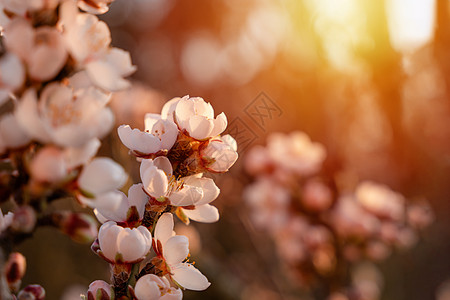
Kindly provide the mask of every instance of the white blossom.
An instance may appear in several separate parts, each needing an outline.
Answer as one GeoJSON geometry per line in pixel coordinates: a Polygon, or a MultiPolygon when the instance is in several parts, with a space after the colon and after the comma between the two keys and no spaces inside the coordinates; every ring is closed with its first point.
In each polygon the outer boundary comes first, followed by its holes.
{"type": "Polygon", "coordinates": [[[167,198],[173,206],[198,206],[207,204],[214,200],[220,192],[212,179],[208,178],[202,178],[198,176],[192,176],[176,179],[173,175],[172,165],[166,157],[160,156],[153,160],[149,159],[144,159],[141,164],[140,171],[141,178],[145,192],[156,199],[167,198]]]}
{"type": "Polygon", "coordinates": [[[117,225],[116,222],[109,221],[100,226],[98,237],[99,245],[103,256],[111,262],[117,262],[134,263],[142,260],[146,256],[150,249],[152,242],[152,238],[151,234],[147,228],[143,226],[140,226],[136,228],[125,228],[117,225]]]}
{"type": "Polygon", "coordinates": [[[192,137],[198,140],[204,140],[221,134],[225,129],[227,125],[227,120],[224,113],[219,114],[215,119],[214,116],[214,111],[210,103],[206,103],[202,98],[198,97],[189,98],[189,95],[182,98],[175,98],[165,104],[162,110],[162,116],[170,119],[175,116],[174,120],[182,130],[185,130],[192,137]]]}
{"type": "Polygon", "coordinates": [[[113,299],[113,287],[104,281],[102,280],[95,280],[89,285],[88,294],[88,299],[92,299],[90,297],[93,299],[97,299],[97,293],[100,292],[100,293],[103,297],[107,296],[105,297],[107,298],[100,298],[105,300],[107,299],[113,299]]]}
{"type": "Polygon", "coordinates": [[[138,300],[182,300],[182,290],[170,286],[170,283],[166,277],[160,277],[153,274],[148,274],[141,277],[136,283],[135,290],[135,294],[138,300]]]}
{"type": "Polygon", "coordinates": [[[208,288],[210,284],[205,276],[191,264],[187,262],[183,262],[189,253],[189,242],[186,236],[174,235],[173,228],[174,227],[173,216],[171,213],[164,213],[157,222],[155,229],[155,235],[154,239],[156,245],[160,245],[163,253],[159,253],[159,246],[155,250],[160,257],[162,257],[170,273],[169,277],[182,287],[187,289],[200,291],[208,288]]]}
{"type": "Polygon", "coordinates": [[[102,194],[95,199],[95,213],[100,222],[104,223],[107,220],[118,222],[125,222],[127,219],[128,213],[132,206],[134,206],[139,215],[139,219],[143,218],[145,210],[145,206],[149,198],[144,192],[142,188],[142,184],[133,184],[128,191],[128,197],[123,193],[119,191],[114,191],[102,194]]]}
{"type": "Polygon", "coordinates": [[[58,74],[66,62],[68,55],[62,35],[56,28],[48,26],[41,26],[37,28],[33,28],[31,24],[26,20],[21,18],[15,18],[9,23],[5,29],[5,40],[7,49],[17,55],[26,63],[28,72],[31,78],[42,81],[50,80],[58,74]]]}
{"type": "Polygon", "coordinates": [[[359,184],[355,192],[356,199],[367,210],[381,217],[388,217],[394,220],[402,220],[405,216],[405,200],[402,195],[393,191],[387,186],[367,181],[359,184]]]}
{"type": "Polygon", "coordinates": [[[285,170],[290,171],[302,176],[310,175],[316,172],[320,169],[321,165],[325,158],[326,154],[324,147],[320,144],[312,142],[306,134],[302,132],[297,131],[291,133],[288,135],[277,133],[271,134],[268,138],[268,148],[271,159],[278,165],[285,170]]]}
{"type": "MultiPolygon", "coordinates": [[[[128,177],[123,168],[111,159],[104,157],[93,158],[93,160],[85,165],[78,179],[78,184],[82,192],[89,197],[95,198],[100,196],[100,195],[114,191],[124,185],[128,177]]],[[[80,196],[80,201],[90,206],[95,207],[95,201],[82,196],[80,196]]]]}
{"type": "Polygon", "coordinates": [[[51,10],[55,8],[61,0],[2,0],[2,4],[5,9],[18,15],[25,17],[25,13],[40,10],[47,10],[45,9],[51,10]]]}
{"type": "Polygon", "coordinates": [[[226,136],[212,138],[206,148],[201,152],[202,157],[206,162],[206,167],[209,171],[222,173],[227,172],[230,167],[235,163],[238,157],[236,140],[229,135],[224,135],[226,136]]]}
{"type": "Polygon", "coordinates": [[[10,113],[0,116],[0,138],[5,148],[18,148],[27,145],[31,140],[30,136],[27,133],[20,125],[14,115],[10,113]]]}
{"type": "Polygon", "coordinates": [[[78,13],[76,9],[73,9],[73,3],[68,1],[61,6],[61,22],[64,27],[64,36],[69,52],[75,60],[79,69],[84,68],[91,81],[99,87],[108,91],[116,91],[129,87],[129,82],[122,78],[132,74],[137,69],[131,63],[131,59],[129,53],[121,49],[110,47],[111,39],[109,28],[104,22],[99,20],[96,16],[85,13],[78,13]]]}
{"type": "Polygon", "coordinates": [[[68,170],[66,162],[64,156],[63,151],[53,146],[46,146],[37,153],[33,158],[30,164],[30,170],[32,178],[38,181],[50,183],[56,183],[62,181],[68,174],[68,170]]]}
{"type": "Polygon", "coordinates": [[[94,138],[101,138],[108,133],[112,126],[114,120],[112,112],[106,105],[109,101],[109,96],[92,87],[92,88],[73,91],[70,87],[57,83],[51,83],[44,88],[38,101],[34,90],[30,89],[25,92],[17,107],[15,112],[17,119],[20,124],[32,137],[41,142],[46,143],[52,142],[63,147],[80,147],[89,142],[94,138]]]}
{"type": "Polygon", "coordinates": [[[170,150],[176,141],[178,134],[178,130],[176,124],[169,120],[161,119],[161,116],[156,114],[146,114],[145,119],[145,131],[141,131],[137,129],[133,129],[128,125],[121,125],[118,129],[118,135],[124,145],[138,155],[145,155],[154,154],[162,150],[170,150]]]}
{"type": "Polygon", "coordinates": [[[109,10],[109,6],[107,6],[115,0],[88,0],[90,1],[84,0],[78,0],[78,7],[83,10],[89,13],[96,14],[101,14],[105,13],[109,10]]]}
{"type": "Polygon", "coordinates": [[[19,57],[13,53],[7,51],[0,59],[0,107],[9,97],[9,93],[18,90],[24,84],[25,78],[25,69],[19,57]]]}

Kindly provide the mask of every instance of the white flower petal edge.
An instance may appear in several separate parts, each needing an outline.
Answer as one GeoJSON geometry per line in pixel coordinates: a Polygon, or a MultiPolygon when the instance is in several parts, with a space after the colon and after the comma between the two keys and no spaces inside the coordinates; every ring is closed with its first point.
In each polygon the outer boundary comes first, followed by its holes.
{"type": "Polygon", "coordinates": [[[149,251],[152,243],[151,233],[143,225],[136,228],[124,228],[115,224],[117,222],[109,221],[100,226],[98,237],[100,249],[105,257],[112,262],[116,261],[121,255],[123,262],[130,263],[136,262],[142,260],[149,251]]]}
{"type": "Polygon", "coordinates": [[[205,102],[202,98],[198,97],[189,98],[189,95],[182,98],[175,98],[170,101],[163,107],[162,116],[170,120],[174,116],[174,120],[182,130],[186,130],[189,135],[195,139],[200,140],[204,140],[218,135],[224,131],[227,125],[227,120],[224,113],[219,114],[215,119],[214,116],[214,111],[210,103],[205,102]]]}
{"type": "Polygon", "coordinates": [[[153,274],[148,274],[141,277],[137,282],[135,288],[135,294],[138,300],[182,300],[182,291],[170,286],[170,283],[166,277],[159,277],[153,274]]]}
{"type": "Polygon", "coordinates": [[[125,183],[128,177],[124,170],[120,165],[109,158],[103,157],[95,158],[84,167],[78,179],[78,183],[81,189],[96,196],[122,187],[125,183]]]}
{"type": "Polygon", "coordinates": [[[209,287],[210,283],[204,275],[192,265],[183,261],[187,256],[189,252],[188,245],[188,241],[187,237],[174,235],[173,228],[174,223],[173,220],[173,215],[170,213],[164,213],[157,222],[155,230],[155,239],[157,240],[156,244],[161,243],[163,259],[164,259],[169,269],[171,278],[178,284],[185,288],[198,291],[204,290],[209,287]]]}
{"type": "Polygon", "coordinates": [[[211,205],[207,204],[203,205],[197,206],[192,210],[184,209],[182,209],[184,214],[190,219],[198,222],[207,223],[211,223],[215,222],[219,220],[219,213],[217,208],[211,205]]]}
{"type": "Polygon", "coordinates": [[[208,280],[200,271],[190,264],[184,263],[179,263],[171,269],[173,273],[172,277],[177,283],[187,289],[198,291],[206,290],[211,284],[208,280]]]}

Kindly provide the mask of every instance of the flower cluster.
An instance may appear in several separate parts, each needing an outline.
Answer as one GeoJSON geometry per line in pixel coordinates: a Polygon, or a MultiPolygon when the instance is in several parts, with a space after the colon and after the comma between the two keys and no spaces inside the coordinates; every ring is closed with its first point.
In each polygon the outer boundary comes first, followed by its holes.
{"type": "MultiPolygon", "coordinates": [[[[256,177],[256,181],[244,189],[244,197],[250,209],[250,216],[254,224],[261,229],[267,231],[274,241],[279,256],[286,266],[304,286],[315,286],[322,280],[337,279],[342,284],[350,267],[365,260],[379,261],[386,258],[393,250],[411,247],[418,239],[418,233],[433,221],[433,214],[427,202],[423,200],[412,202],[406,200],[404,196],[384,185],[369,181],[360,182],[349,189],[336,180],[337,176],[330,177],[322,170],[326,155],[324,147],[311,141],[308,136],[300,132],[294,132],[288,135],[276,133],[269,136],[267,147],[255,146],[249,152],[246,158],[245,165],[248,172],[256,177]]],[[[334,287],[334,292],[341,292],[334,287]]]]}
{"type": "Polygon", "coordinates": [[[209,204],[218,197],[220,191],[212,179],[202,176],[207,172],[223,173],[227,171],[237,159],[236,142],[230,135],[220,136],[227,126],[227,120],[223,113],[215,117],[212,106],[201,98],[191,98],[187,97],[171,99],[163,108],[161,114],[146,114],[145,119],[145,130],[133,129],[127,125],[121,125],[118,129],[119,138],[140,163],[140,174],[141,182],[130,187],[127,195],[118,190],[123,184],[121,171],[108,170],[107,165],[101,163],[91,170],[89,166],[84,169],[78,181],[84,192],[80,197],[80,201],[92,207],[99,221],[103,223],[99,230],[98,238],[92,246],[93,250],[111,265],[113,278],[111,286],[103,281],[97,281],[91,284],[88,294],[88,299],[112,299],[116,297],[122,299],[182,299],[182,292],[180,288],[199,291],[207,288],[210,284],[205,276],[189,262],[189,242],[187,236],[177,235],[174,231],[174,214],[184,223],[189,224],[190,220],[207,223],[214,222],[219,219],[218,209],[209,204]]]}
{"type": "MultiPolygon", "coordinates": [[[[13,210],[4,216],[0,211],[0,243],[5,259],[14,247],[24,239],[30,237],[36,226],[47,225],[54,226],[77,242],[92,242],[98,234],[96,218],[84,213],[58,210],[50,207],[53,201],[75,196],[81,201],[106,192],[100,178],[90,182],[89,177],[103,167],[117,171],[122,169],[109,158],[94,158],[100,145],[100,140],[111,130],[114,123],[114,116],[108,105],[112,92],[126,88],[129,84],[125,77],[132,74],[135,69],[127,52],[111,46],[111,36],[108,26],[95,15],[107,12],[111,0],[44,0],[28,1],[0,0],[0,104],[1,108],[0,123],[0,203],[13,210]]],[[[44,299],[45,293],[41,286],[33,285],[17,291],[26,266],[22,263],[18,273],[15,266],[11,274],[20,275],[9,285],[10,291],[2,290],[1,298],[10,298],[12,293],[21,299],[33,295],[34,299],[44,299]]],[[[123,184],[127,178],[124,172],[115,172],[112,176],[116,184],[123,184]]],[[[0,275],[9,281],[7,270],[0,275]]]]}

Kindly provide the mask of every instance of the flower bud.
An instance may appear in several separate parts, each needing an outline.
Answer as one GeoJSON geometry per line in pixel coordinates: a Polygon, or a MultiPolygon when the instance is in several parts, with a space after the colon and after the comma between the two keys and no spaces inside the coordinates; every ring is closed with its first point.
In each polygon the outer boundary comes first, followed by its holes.
{"type": "Polygon", "coordinates": [[[68,173],[66,164],[63,152],[59,149],[53,146],[47,146],[39,151],[36,155],[31,162],[30,167],[31,176],[36,180],[42,182],[55,183],[60,181],[66,177],[68,173]]]}
{"type": "Polygon", "coordinates": [[[13,219],[11,224],[11,228],[16,231],[25,233],[29,233],[34,229],[36,222],[37,219],[36,214],[33,208],[29,206],[22,206],[20,207],[14,211],[14,214],[13,219]]]}
{"type": "Polygon", "coordinates": [[[134,263],[143,259],[150,249],[152,242],[151,234],[148,229],[143,226],[140,226],[136,228],[123,228],[112,221],[108,221],[101,226],[99,230],[98,238],[101,254],[104,258],[110,262],[123,263],[134,263]]]}
{"type": "Polygon", "coordinates": [[[145,275],[138,280],[135,287],[135,294],[138,300],[153,299],[159,299],[165,295],[164,299],[171,299],[173,300],[182,299],[182,290],[171,287],[169,282],[166,277],[161,277],[151,274],[147,274],[149,275],[145,275]]]}
{"type": "Polygon", "coordinates": [[[226,172],[234,164],[238,157],[236,141],[229,135],[225,135],[225,136],[213,139],[206,147],[201,153],[202,158],[205,165],[206,169],[212,172],[216,172],[221,173],[226,172]]]}
{"type": "Polygon", "coordinates": [[[20,252],[15,252],[10,254],[9,258],[5,266],[5,273],[8,285],[11,291],[17,291],[21,284],[21,280],[25,274],[26,268],[26,259],[20,252]]]}
{"type": "Polygon", "coordinates": [[[58,225],[62,232],[66,234],[73,240],[79,243],[90,243],[94,241],[98,234],[97,223],[93,217],[89,215],[83,213],[61,212],[56,215],[58,225]]]}
{"type": "Polygon", "coordinates": [[[39,285],[35,284],[31,285],[29,285],[19,292],[17,299],[20,300],[44,300],[45,298],[45,291],[43,287],[39,285]]]}
{"type": "Polygon", "coordinates": [[[109,284],[102,280],[96,280],[89,285],[89,288],[87,294],[88,300],[107,300],[114,299],[114,293],[113,288],[109,284]]]}
{"type": "Polygon", "coordinates": [[[79,177],[78,182],[80,187],[83,191],[93,195],[94,196],[114,190],[122,187],[125,183],[127,179],[127,175],[122,167],[111,159],[103,157],[95,158],[84,167],[79,177]]]}

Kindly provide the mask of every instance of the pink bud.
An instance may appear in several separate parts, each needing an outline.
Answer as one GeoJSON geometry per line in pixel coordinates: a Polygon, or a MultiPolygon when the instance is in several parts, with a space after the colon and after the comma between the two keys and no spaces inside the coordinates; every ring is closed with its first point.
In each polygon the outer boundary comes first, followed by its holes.
{"type": "Polygon", "coordinates": [[[31,285],[29,285],[19,292],[17,299],[20,300],[44,300],[45,298],[45,291],[43,287],[39,285],[35,284],[31,285]]]}
{"type": "Polygon", "coordinates": [[[36,214],[33,208],[29,206],[22,206],[17,209],[14,212],[13,221],[12,219],[11,228],[16,231],[27,233],[31,232],[34,228],[36,223],[36,214]]]}
{"type": "Polygon", "coordinates": [[[93,282],[89,285],[88,293],[87,291],[88,300],[107,300],[114,299],[114,293],[113,288],[109,284],[102,280],[97,280],[93,282]]]}
{"type": "Polygon", "coordinates": [[[33,159],[30,166],[31,175],[34,179],[38,181],[43,182],[53,183],[61,181],[67,174],[67,167],[64,156],[63,152],[59,149],[53,146],[47,146],[38,152],[36,156],[33,159]]]}
{"type": "Polygon", "coordinates": [[[5,273],[8,284],[11,291],[17,291],[21,283],[21,280],[25,274],[26,268],[26,259],[20,252],[15,252],[10,254],[9,258],[5,266],[5,273]]]}
{"type": "Polygon", "coordinates": [[[98,234],[97,223],[93,217],[89,215],[83,213],[61,212],[55,217],[62,218],[57,221],[61,231],[68,235],[71,239],[79,243],[90,243],[94,241],[98,234]]]}

